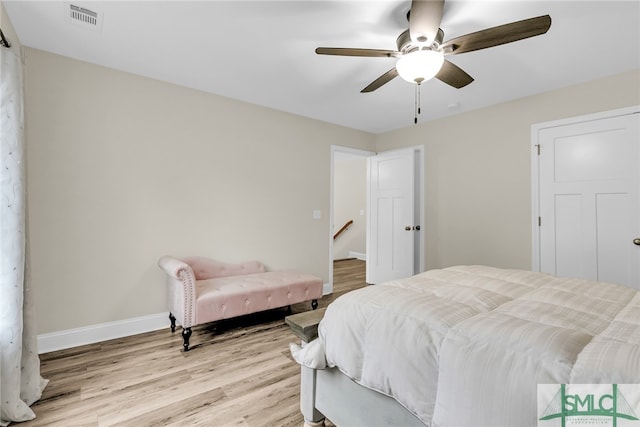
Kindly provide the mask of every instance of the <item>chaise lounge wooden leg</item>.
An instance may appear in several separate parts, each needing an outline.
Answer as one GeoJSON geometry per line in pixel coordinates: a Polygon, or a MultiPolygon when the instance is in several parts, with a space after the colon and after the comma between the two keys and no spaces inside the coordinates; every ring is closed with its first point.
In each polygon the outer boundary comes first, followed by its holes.
{"type": "Polygon", "coordinates": [[[183,347],[185,352],[190,350],[189,349],[189,340],[192,333],[192,331],[191,327],[187,327],[189,328],[183,328],[182,332],[183,342],[183,347]]]}
{"type": "Polygon", "coordinates": [[[318,308],[318,301],[317,299],[313,299],[311,303],[312,309],[315,310],[318,308]]]}
{"type": "Polygon", "coordinates": [[[172,315],[171,311],[169,314],[169,318],[171,322],[171,332],[173,333],[175,332],[176,324],[176,318],[172,315]]]}

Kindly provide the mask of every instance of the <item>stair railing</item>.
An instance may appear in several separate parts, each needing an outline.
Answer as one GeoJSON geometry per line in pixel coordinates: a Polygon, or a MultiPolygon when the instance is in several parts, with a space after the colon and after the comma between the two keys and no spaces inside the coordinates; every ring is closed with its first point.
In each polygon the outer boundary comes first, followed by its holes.
{"type": "Polygon", "coordinates": [[[334,240],[339,236],[345,231],[353,224],[353,220],[348,220],[340,229],[338,232],[337,231],[333,237],[334,240]]]}

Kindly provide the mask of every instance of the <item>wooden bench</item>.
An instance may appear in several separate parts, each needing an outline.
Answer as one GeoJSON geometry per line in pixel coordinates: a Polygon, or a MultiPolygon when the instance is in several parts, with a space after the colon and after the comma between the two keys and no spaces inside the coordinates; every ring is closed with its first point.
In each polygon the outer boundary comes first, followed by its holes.
{"type": "Polygon", "coordinates": [[[324,316],[326,308],[322,308],[322,309],[300,313],[285,317],[285,322],[291,329],[293,333],[305,343],[309,342],[318,337],[318,325],[324,316]]]}
{"type": "MultiPolygon", "coordinates": [[[[316,400],[315,391],[317,375],[317,371],[301,365],[301,367],[300,409],[305,417],[305,427],[319,426],[324,426],[324,415],[315,408],[316,400]]],[[[303,346],[318,337],[318,326],[325,314],[326,308],[296,314],[285,317],[285,321],[292,331],[302,342],[303,346]]]]}

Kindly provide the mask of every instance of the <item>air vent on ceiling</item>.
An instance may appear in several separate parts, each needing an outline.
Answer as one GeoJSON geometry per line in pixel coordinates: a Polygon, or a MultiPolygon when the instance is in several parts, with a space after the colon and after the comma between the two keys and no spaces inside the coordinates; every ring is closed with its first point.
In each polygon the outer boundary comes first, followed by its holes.
{"type": "Polygon", "coordinates": [[[71,4],[70,7],[70,18],[95,26],[97,23],[97,13],[87,9],[71,4]]]}
{"type": "Polygon", "coordinates": [[[100,31],[102,26],[102,15],[96,11],[75,4],[67,3],[68,7],[67,18],[70,22],[95,31],[100,31]]]}

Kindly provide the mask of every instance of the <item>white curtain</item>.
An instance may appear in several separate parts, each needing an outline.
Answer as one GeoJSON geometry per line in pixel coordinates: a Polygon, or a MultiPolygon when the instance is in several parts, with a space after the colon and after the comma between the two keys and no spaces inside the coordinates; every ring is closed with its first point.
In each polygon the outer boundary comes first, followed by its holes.
{"type": "Polygon", "coordinates": [[[18,49],[15,44],[12,48],[0,47],[1,70],[0,105],[0,303],[0,425],[5,426],[14,421],[26,421],[36,417],[29,406],[40,398],[47,381],[41,378],[36,336],[34,309],[28,279],[26,214],[25,175],[23,136],[23,100],[22,67],[18,49]]]}

